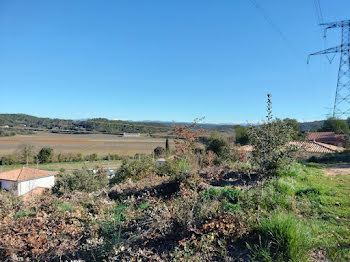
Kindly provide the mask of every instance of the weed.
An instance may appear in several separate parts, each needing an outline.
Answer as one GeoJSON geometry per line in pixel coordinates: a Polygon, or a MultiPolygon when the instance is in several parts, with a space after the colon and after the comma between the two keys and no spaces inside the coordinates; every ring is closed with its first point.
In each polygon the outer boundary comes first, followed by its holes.
{"type": "Polygon", "coordinates": [[[28,217],[34,217],[35,215],[35,210],[33,209],[23,209],[25,210],[21,210],[17,212],[13,215],[13,218],[16,219],[28,217]]]}

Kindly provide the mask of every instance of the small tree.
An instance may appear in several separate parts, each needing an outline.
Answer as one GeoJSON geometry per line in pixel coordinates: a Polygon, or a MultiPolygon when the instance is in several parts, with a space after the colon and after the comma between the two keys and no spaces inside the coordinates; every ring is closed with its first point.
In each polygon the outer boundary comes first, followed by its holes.
{"type": "Polygon", "coordinates": [[[292,139],[293,130],[281,120],[277,119],[273,120],[272,110],[271,95],[267,94],[267,112],[266,121],[260,126],[250,126],[248,134],[251,144],[254,148],[252,152],[252,160],[258,165],[261,172],[266,175],[275,175],[281,164],[291,159],[294,148],[289,145],[289,143],[292,139]]]}
{"type": "Polygon", "coordinates": [[[164,155],[165,151],[166,150],[162,147],[159,146],[154,149],[154,153],[155,157],[160,157],[164,155]]]}
{"type": "Polygon", "coordinates": [[[225,140],[219,132],[215,131],[211,134],[211,136],[208,143],[207,150],[210,151],[214,152],[216,155],[221,156],[225,155],[229,149],[227,141],[225,140]]]}
{"type": "Polygon", "coordinates": [[[301,140],[303,136],[302,134],[301,127],[297,120],[295,119],[286,118],[282,121],[288,126],[291,127],[291,128],[293,132],[292,136],[293,140],[301,140]]]}
{"type": "Polygon", "coordinates": [[[18,153],[18,156],[22,164],[28,164],[33,162],[34,160],[34,152],[35,150],[33,145],[27,144],[23,144],[25,145],[20,146],[18,153]]]}
{"type": "Polygon", "coordinates": [[[81,170],[74,170],[72,174],[60,173],[57,177],[56,183],[52,190],[56,194],[60,196],[68,192],[76,191],[87,192],[93,192],[101,189],[107,186],[108,182],[108,178],[106,174],[101,170],[96,174],[89,170],[84,168],[81,170]]]}
{"type": "Polygon", "coordinates": [[[197,119],[190,125],[184,125],[186,126],[176,125],[175,124],[174,129],[176,136],[175,143],[175,147],[176,155],[184,160],[185,162],[189,162],[193,157],[195,153],[196,145],[196,143],[199,137],[203,132],[203,130],[201,129],[195,129],[198,124],[198,121],[202,119],[197,119]]]}
{"type": "Polygon", "coordinates": [[[41,163],[46,163],[51,161],[53,154],[53,149],[48,147],[43,147],[45,148],[42,148],[39,152],[37,156],[37,160],[41,163]]]}
{"type": "Polygon", "coordinates": [[[248,132],[247,128],[244,127],[240,125],[237,125],[234,127],[235,131],[236,143],[241,145],[245,145],[248,144],[249,141],[248,132]]]}
{"type": "Polygon", "coordinates": [[[328,118],[328,119],[324,121],[322,128],[321,127],[320,131],[330,132],[334,132],[337,134],[344,134],[348,135],[349,133],[349,126],[346,120],[339,119],[332,117],[333,118],[328,118]]]}

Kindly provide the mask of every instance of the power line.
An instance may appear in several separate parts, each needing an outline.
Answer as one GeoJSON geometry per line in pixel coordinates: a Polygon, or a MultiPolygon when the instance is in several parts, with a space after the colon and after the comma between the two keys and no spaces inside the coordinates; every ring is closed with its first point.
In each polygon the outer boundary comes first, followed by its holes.
{"type": "Polygon", "coordinates": [[[262,6],[255,0],[249,0],[256,9],[261,14],[264,19],[271,27],[280,37],[285,43],[286,41],[287,46],[296,53],[299,54],[299,52],[295,47],[289,40],[286,36],[278,26],[277,24],[273,22],[273,21],[269,16],[262,6]]]}
{"type": "MultiPolygon", "coordinates": [[[[324,23],[324,18],[321,5],[320,0],[314,0],[313,3],[314,3],[315,13],[318,26],[319,25],[324,23]]],[[[329,63],[331,64],[333,61],[335,57],[335,53],[330,59],[330,56],[327,54],[326,53],[326,57],[329,63]]],[[[326,49],[328,48],[328,44],[327,39],[324,35],[323,40],[324,49],[326,49]]],[[[323,34],[323,30],[321,28],[321,30],[323,34]]]]}
{"type": "Polygon", "coordinates": [[[321,6],[320,1],[321,0],[314,0],[315,12],[317,20],[318,25],[319,24],[322,24],[324,20],[323,19],[323,15],[321,6]]]}

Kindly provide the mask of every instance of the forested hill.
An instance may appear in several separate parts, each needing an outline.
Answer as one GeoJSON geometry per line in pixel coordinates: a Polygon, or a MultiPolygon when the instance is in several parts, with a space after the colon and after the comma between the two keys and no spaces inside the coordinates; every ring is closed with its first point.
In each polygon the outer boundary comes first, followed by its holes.
{"type": "Polygon", "coordinates": [[[23,114],[0,114],[0,127],[7,126],[10,128],[19,128],[39,130],[63,133],[96,133],[96,132],[117,134],[118,133],[128,132],[145,133],[154,133],[171,131],[172,127],[161,123],[145,122],[136,122],[116,120],[109,120],[104,118],[100,118],[76,121],[70,120],[43,118],[23,114]]]}
{"type": "Polygon", "coordinates": [[[307,131],[316,131],[320,129],[323,125],[324,121],[322,120],[318,120],[320,121],[305,122],[299,123],[302,131],[304,132],[307,131]]]}
{"type": "MultiPolygon", "coordinates": [[[[103,118],[99,118],[84,120],[70,120],[46,118],[42,118],[24,114],[0,114],[0,129],[4,126],[8,126],[12,129],[21,130],[19,129],[38,130],[61,133],[107,133],[116,134],[125,132],[148,133],[152,134],[157,133],[164,133],[172,130],[174,122],[139,122],[116,120],[110,120],[103,118]]],[[[231,125],[199,124],[199,127],[208,130],[216,130],[222,132],[234,132],[235,126],[231,125]]],[[[302,131],[316,131],[323,125],[323,121],[314,121],[312,122],[307,122],[299,123],[302,131]]],[[[190,124],[188,123],[177,123],[180,124],[190,124]]]]}

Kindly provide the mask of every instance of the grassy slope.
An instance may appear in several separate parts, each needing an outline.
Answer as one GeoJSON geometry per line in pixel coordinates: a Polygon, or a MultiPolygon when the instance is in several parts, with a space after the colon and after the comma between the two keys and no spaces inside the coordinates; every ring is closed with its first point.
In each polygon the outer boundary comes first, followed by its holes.
{"type": "Polygon", "coordinates": [[[259,206],[261,218],[257,218],[252,224],[256,229],[258,235],[262,236],[267,242],[258,244],[252,248],[257,260],[268,261],[283,261],[287,259],[293,261],[306,261],[310,254],[316,262],[326,257],[334,261],[350,261],[350,175],[326,176],[320,168],[297,165],[282,174],[280,178],[271,181],[261,190],[252,190],[249,194],[248,200],[259,206]],[[285,252],[285,257],[276,257],[277,250],[285,252]],[[306,254],[304,259],[299,260],[298,256],[306,254]]]}
{"type": "MultiPolygon", "coordinates": [[[[311,203],[305,210],[305,216],[311,223],[311,225],[314,224],[313,231],[316,243],[320,248],[326,250],[329,257],[335,261],[350,261],[350,174],[346,175],[328,176],[321,174],[320,169],[309,168],[306,169],[307,179],[304,184],[310,188],[314,187],[319,189],[320,194],[306,194],[305,198],[311,203]]],[[[302,207],[300,211],[304,211],[302,207]]]]}

